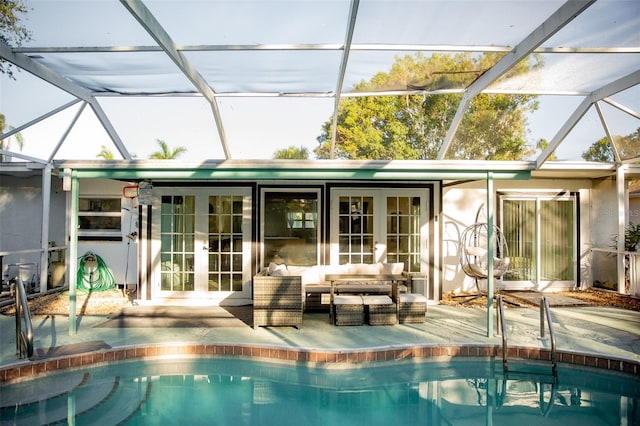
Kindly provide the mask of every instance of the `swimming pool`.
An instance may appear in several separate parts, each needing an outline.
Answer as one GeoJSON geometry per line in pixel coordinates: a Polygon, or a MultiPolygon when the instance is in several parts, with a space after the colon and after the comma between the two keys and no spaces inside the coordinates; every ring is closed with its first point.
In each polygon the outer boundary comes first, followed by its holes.
{"type": "Polygon", "coordinates": [[[501,363],[477,359],[443,362],[415,360],[359,364],[336,364],[320,367],[303,364],[278,363],[222,357],[121,362],[98,367],[56,373],[33,380],[4,385],[0,394],[0,419],[3,424],[90,424],[165,425],[169,424],[246,425],[499,425],[640,425],[640,381],[637,377],[560,365],[556,380],[548,374],[549,366],[536,366],[527,373],[504,376],[501,363]]]}

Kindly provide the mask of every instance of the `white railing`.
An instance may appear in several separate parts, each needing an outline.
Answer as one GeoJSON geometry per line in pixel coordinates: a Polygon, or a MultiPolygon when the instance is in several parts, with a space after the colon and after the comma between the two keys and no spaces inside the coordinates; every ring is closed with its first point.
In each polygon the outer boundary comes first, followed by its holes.
{"type": "Polygon", "coordinates": [[[640,296],[640,253],[636,252],[627,252],[628,260],[628,277],[630,286],[629,290],[629,294],[636,296],[640,296]]]}
{"type": "Polygon", "coordinates": [[[609,289],[618,291],[617,262],[617,256],[624,256],[624,268],[625,282],[623,288],[623,293],[635,296],[640,296],[640,252],[618,251],[614,249],[606,248],[591,248],[592,255],[592,264],[593,282],[610,283],[615,284],[614,288],[609,289]],[[595,259],[597,254],[601,255],[599,259],[595,259]]]}

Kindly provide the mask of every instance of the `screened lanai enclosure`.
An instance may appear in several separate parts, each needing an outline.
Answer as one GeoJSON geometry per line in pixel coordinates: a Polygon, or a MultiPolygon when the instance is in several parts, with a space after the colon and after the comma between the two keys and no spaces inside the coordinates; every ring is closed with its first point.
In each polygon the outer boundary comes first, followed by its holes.
{"type": "Polygon", "coordinates": [[[636,192],[640,175],[640,2],[632,0],[550,1],[327,0],[287,1],[23,0],[16,12],[18,32],[1,27],[0,111],[2,118],[0,251],[5,276],[9,265],[32,264],[40,289],[46,289],[54,261],[65,265],[65,285],[76,280],[78,259],[87,251],[103,255],[119,283],[133,286],[139,299],[193,298],[251,303],[252,277],[278,257],[297,267],[351,263],[398,262],[415,275],[417,288],[435,304],[444,292],[470,290],[474,280],[464,274],[459,261],[461,232],[479,215],[489,230],[499,225],[509,247],[510,267],[499,279],[488,273],[483,288],[550,290],[604,286],[630,295],[639,293],[638,257],[625,240],[628,227],[640,221],[636,192]]]}

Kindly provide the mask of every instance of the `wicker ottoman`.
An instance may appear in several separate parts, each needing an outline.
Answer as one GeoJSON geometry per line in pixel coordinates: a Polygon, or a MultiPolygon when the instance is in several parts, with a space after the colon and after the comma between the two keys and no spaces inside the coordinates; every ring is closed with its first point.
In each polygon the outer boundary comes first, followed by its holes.
{"type": "Polygon", "coordinates": [[[368,295],[362,297],[364,305],[366,306],[369,325],[393,325],[397,324],[397,309],[396,305],[389,296],[381,295],[368,295]]]}
{"type": "Polygon", "coordinates": [[[335,321],[335,325],[364,325],[364,309],[362,301],[362,296],[356,295],[339,295],[334,297],[335,321]]]}
{"type": "Polygon", "coordinates": [[[398,319],[400,323],[424,323],[426,319],[426,313],[427,299],[424,295],[411,293],[409,294],[399,294],[399,306],[398,319]]]}

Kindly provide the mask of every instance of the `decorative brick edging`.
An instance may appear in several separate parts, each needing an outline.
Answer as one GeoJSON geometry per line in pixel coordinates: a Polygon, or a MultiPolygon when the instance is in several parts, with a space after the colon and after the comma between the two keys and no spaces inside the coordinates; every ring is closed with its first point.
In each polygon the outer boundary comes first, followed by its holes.
{"type": "MultiPolygon", "coordinates": [[[[21,362],[0,368],[0,383],[31,378],[48,372],[127,360],[179,356],[236,356],[262,358],[288,361],[318,363],[359,363],[417,358],[442,357],[502,357],[500,346],[494,345],[467,345],[421,346],[343,350],[323,350],[246,345],[220,344],[186,344],[145,345],[124,347],[60,357],[21,362]]],[[[612,357],[588,355],[563,351],[558,351],[557,362],[640,375],[640,362],[612,357]]],[[[508,350],[508,359],[517,359],[551,361],[551,351],[546,349],[510,346],[508,350]]]]}

